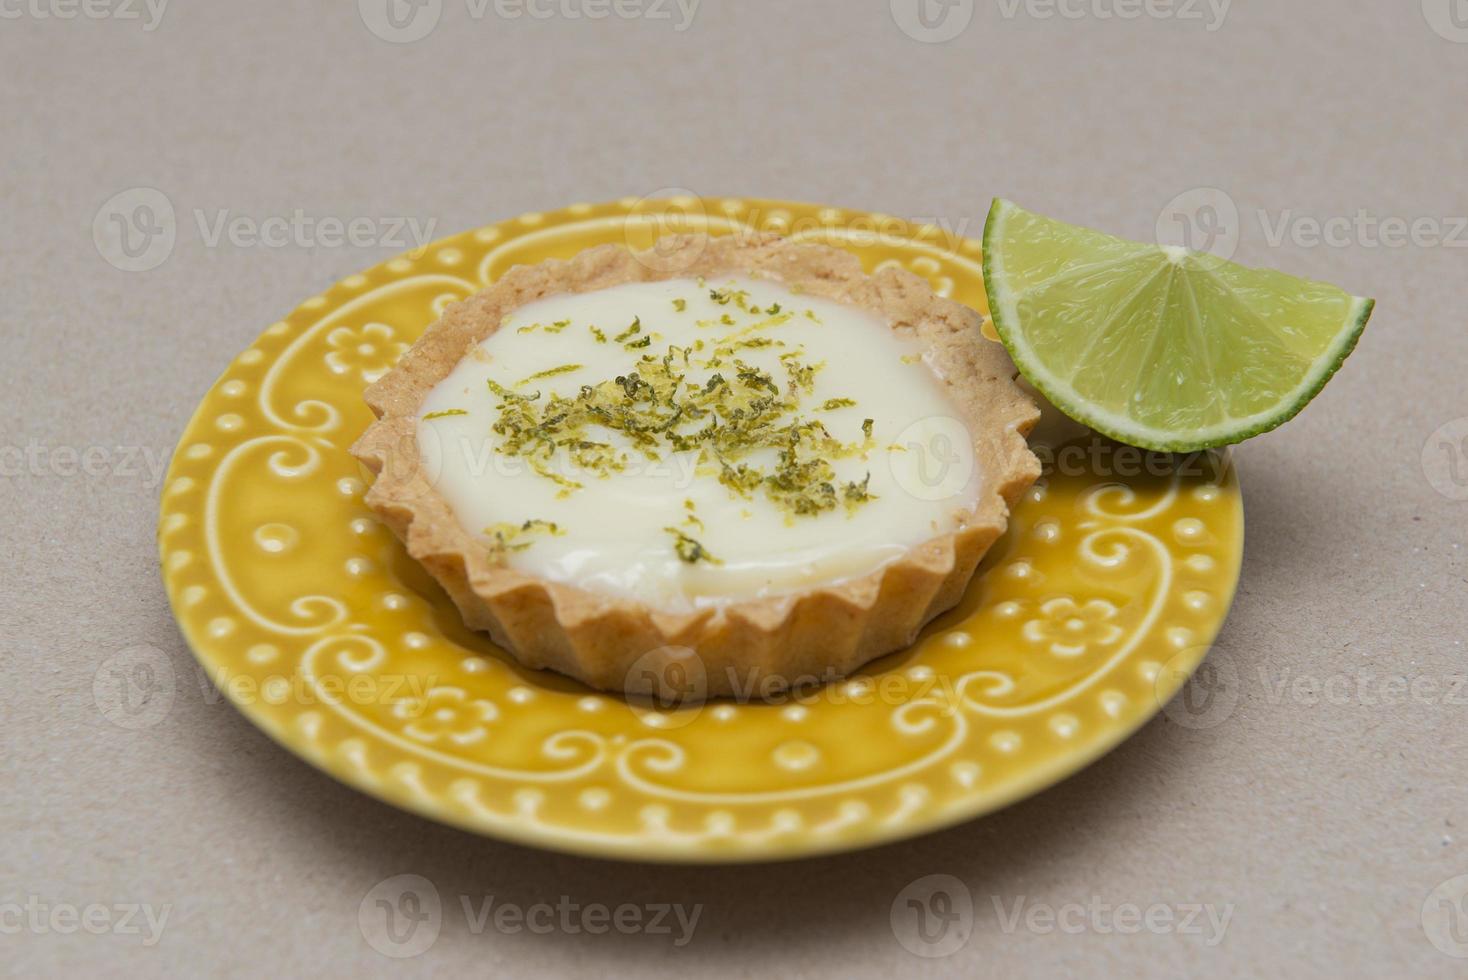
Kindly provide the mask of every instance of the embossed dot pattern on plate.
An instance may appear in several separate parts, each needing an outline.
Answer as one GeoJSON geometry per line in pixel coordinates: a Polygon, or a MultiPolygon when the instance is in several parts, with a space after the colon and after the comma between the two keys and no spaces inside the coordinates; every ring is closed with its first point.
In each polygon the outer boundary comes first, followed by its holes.
{"type": "Polygon", "coordinates": [[[568,256],[599,242],[640,244],[649,227],[728,234],[751,224],[849,248],[871,269],[893,264],[915,272],[944,294],[986,312],[978,243],[882,216],[834,207],[742,199],[678,200],[676,220],[645,222],[658,202],[630,200],[525,216],[459,235],[345,279],[266,330],[229,368],[204,400],[180,442],[163,494],[159,541],[165,582],[181,627],[207,673],[249,718],[290,750],[364,792],[405,808],[482,833],[579,853],[678,861],[716,861],[782,858],[870,845],[972,818],[1041,789],[1088,763],[1154,715],[1203,655],[1231,603],[1243,541],[1242,497],[1226,457],[1215,458],[1206,477],[1188,470],[1126,478],[1051,473],[1017,504],[1008,535],[991,551],[959,607],[934,622],[913,647],[873,663],[851,679],[766,702],[658,708],[590,691],[562,677],[520,669],[483,636],[466,631],[449,601],[366,510],[361,499],[368,477],[346,450],[369,420],[361,389],[385,371],[448,304],[474,293],[514,264],[568,256]]]}

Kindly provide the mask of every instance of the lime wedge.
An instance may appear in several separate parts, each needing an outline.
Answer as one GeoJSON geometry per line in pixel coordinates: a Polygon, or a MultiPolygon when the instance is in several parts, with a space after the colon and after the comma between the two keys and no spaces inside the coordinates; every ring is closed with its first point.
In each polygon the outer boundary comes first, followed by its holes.
{"type": "Polygon", "coordinates": [[[1322,388],[1354,348],[1375,303],[1333,287],[1268,270],[1256,270],[1183,248],[1130,242],[1031,213],[999,198],[988,215],[983,238],[983,269],[994,325],[1020,371],[1061,411],[1115,440],[1150,449],[1186,451],[1235,443],[1272,429],[1296,415],[1322,388]]]}

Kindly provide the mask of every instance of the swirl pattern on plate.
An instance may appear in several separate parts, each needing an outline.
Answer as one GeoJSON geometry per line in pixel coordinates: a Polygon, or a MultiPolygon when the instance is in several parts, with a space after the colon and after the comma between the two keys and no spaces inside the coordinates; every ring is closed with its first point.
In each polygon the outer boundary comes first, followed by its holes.
{"type": "Polygon", "coordinates": [[[1206,653],[1232,598],[1242,545],[1242,499],[1226,455],[1121,465],[1126,451],[1091,437],[1047,448],[1052,467],[1021,503],[960,606],[931,625],[914,647],[877,661],[847,680],[772,697],[664,709],[590,691],[562,677],[526,671],[461,623],[451,604],[361,503],[367,477],[346,449],[370,420],[361,391],[452,302],[473,293],[515,264],[564,257],[609,240],[645,248],[664,232],[770,230],[850,248],[870,271],[894,263],[921,275],[941,294],[985,310],[978,244],[938,229],[856,211],[784,202],[682,198],[574,206],[461,234],[343,280],[268,329],[230,365],[200,406],[175,455],[163,493],[159,538],[165,581],[181,627],[210,679],[259,726],[299,756],[381,799],[469,829],[548,847],[603,855],[691,861],[781,858],[854,847],[909,835],[987,812],[1050,784],[1106,751],[1159,710],[1206,653]]]}

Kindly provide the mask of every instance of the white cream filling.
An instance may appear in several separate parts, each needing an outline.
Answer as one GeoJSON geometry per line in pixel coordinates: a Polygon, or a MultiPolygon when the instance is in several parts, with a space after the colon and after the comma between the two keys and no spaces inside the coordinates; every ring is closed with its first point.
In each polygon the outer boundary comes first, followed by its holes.
{"type": "MultiPolygon", "coordinates": [[[[781,284],[742,278],[701,283],[692,279],[630,284],[585,294],[556,296],[522,307],[429,393],[417,431],[426,470],[465,528],[491,541],[486,529],[543,520],[557,526],[557,533],[530,532],[514,538],[527,546],[504,556],[507,563],[530,574],[672,610],[786,592],[866,574],[958,523],[973,508],[981,481],[966,430],[918,346],[895,335],[877,314],[793,292],[781,284]],[[864,444],[863,419],[873,420],[867,451],[831,460],[840,485],[866,479],[871,500],[798,517],[757,491],[742,496],[720,482],[716,465],[699,466],[697,452],[664,452],[656,463],[643,457],[622,434],[597,428],[596,438],[627,450],[625,471],[602,475],[578,467],[559,451],[551,471],[582,486],[574,491],[532,469],[523,457],[504,453],[505,437],[492,431],[504,401],[488,381],[520,393],[575,397],[582,387],[631,373],[643,355],[663,356],[670,344],[693,349],[686,380],[701,385],[717,370],[729,373],[729,357],[717,368],[701,366],[718,343],[763,320],[775,304],[794,317],[755,333],[784,345],[740,350],[737,357],[786,384],[780,355],[798,350],[805,364],[820,364],[810,393],[800,393],[797,415],[822,421],[832,436],[847,444],[864,444]],[[682,530],[716,561],[681,559],[670,526],[682,530]],[[630,349],[616,340],[637,318],[650,346],[630,349]],[[713,290],[746,290],[748,311],[710,297],[713,290]],[[532,381],[529,376],[568,365],[582,367],[532,381]],[[832,399],[853,399],[856,405],[825,409],[832,399]]],[[[762,449],[744,460],[773,468],[776,452],[762,449]]]]}

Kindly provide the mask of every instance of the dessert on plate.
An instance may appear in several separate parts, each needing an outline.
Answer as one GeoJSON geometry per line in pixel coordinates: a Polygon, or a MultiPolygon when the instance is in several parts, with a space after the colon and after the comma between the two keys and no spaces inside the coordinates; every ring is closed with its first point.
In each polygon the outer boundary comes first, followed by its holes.
{"type": "Polygon", "coordinates": [[[869,277],[848,252],[768,235],[663,239],[652,253],[605,245],[559,261],[512,269],[492,286],[450,308],[366,395],[377,418],[352,450],[377,475],[366,501],[451,596],[469,627],[487,632],[526,666],[554,669],[603,690],[640,690],[648,675],[680,664],[699,696],[722,696],[838,677],[912,642],[923,625],[958,602],[984,553],[1005,530],[1009,506],[1040,473],[1024,437],[1038,417],[1003,347],[979,334],[980,317],[903,270],[887,268],[869,277]]]}

